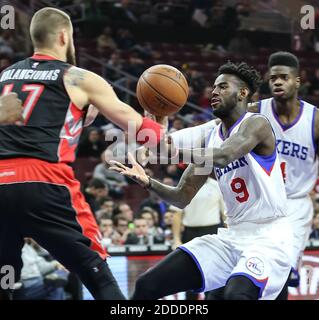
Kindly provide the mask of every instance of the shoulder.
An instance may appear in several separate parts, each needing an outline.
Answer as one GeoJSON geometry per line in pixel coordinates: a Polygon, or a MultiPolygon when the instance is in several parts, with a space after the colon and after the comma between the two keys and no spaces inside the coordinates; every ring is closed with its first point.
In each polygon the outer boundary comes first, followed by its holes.
{"type": "Polygon", "coordinates": [[[248,111],[254,113],[260,112],[259,111],[259,103],[261,102],[257,101],[259,102],[253,102],[248,104],[248,111]]]}
{"type": "Polygon", "coordinates": [[[257,135],[262,133],[266,130],[273,130],[270,128],[272,128],[270,123],[268,119],[263,115],[259,114],[253,114],[243,120],[240,126],[239,130],[245,133],[245,135],[249,135],[253,133],[257,134],[257,135]]]}

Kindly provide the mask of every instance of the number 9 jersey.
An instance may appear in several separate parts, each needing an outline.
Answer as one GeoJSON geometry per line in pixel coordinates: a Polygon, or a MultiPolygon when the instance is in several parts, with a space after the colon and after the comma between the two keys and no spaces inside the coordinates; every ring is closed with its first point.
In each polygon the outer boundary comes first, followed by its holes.
{"type": "Polygon", "coordinates": [[[63,78],[64,74],[72,65],[56,59],[52,57],[43,55],[34,55],[34,56],[18,62],[3,71],[0,76],[0,91],[2,95],[11,92],[16,92],[23,103],[23,111],[24,123],[22,126],[12,125],[0,125],[0,159],[24,157],[41,159],[50,162],[62,162],[66,163],[73,162],[75,158],[75,152],[82,129],[84,119],[86,114],[86,110],[81,110],[72,103],[64,86],[63,78]]]}
{"type": "MultiPolygon", "coordinates": [[[[244,156],[234,161],[223,168],[214,167],[215,175],[217,180],[225,202],[227,220],[226,222],[228,226],[235,225],[242,222],[247,222],[262,223],[279,217],[286,216],[286,193],[278,156],[276,148],[271,155],[263,156],[257,154],[252,151],[244,156]]],[[[238,119],[230,129],[227,137],[222,136],[221,123],[213,129],[208,141],[208,147],[220,147],[227,138],[237,132],[242,122],[256,114],[247,112],[242,117],[238,119]]]]}

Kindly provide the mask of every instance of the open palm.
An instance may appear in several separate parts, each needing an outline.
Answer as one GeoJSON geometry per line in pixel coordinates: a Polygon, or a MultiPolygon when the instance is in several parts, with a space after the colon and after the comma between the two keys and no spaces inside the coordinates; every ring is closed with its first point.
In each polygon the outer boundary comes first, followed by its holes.
{"type": "Polygon", "coordinates": [[[120,173],[121,174],[126,176],[134,180],[143,186],[147,186],[149,182],[149,178],[146,173],[142,166],[138,164],[130,152],[128,154],[128,159],[131,164],[132,164],[132,168],[130,168],[117,161],[113,160],[108,161],[110,165],[109,169],[120,173]]]}

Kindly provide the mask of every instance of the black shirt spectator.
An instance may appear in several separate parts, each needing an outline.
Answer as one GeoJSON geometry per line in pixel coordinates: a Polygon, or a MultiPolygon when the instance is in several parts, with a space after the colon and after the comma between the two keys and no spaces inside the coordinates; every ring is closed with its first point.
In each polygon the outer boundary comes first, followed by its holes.
{"type": "Polygon", "coordinates": [[[80,157],[89,157],[100,158],[101,155],[105,148],[105,145],[101,140],[100,134],[98,129],[93,127],[89,127],[87,133],[82,135],[81,140],[78,147],[77,156],[80,157]]]}

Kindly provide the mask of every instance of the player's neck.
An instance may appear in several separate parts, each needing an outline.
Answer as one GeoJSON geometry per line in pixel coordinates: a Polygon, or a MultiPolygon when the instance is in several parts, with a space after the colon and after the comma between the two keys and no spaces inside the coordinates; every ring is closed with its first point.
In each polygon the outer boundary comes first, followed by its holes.
{"type": "Polygon", "coordinates": [[[297,97],[294,97],[294,98],[284,101],[278,101],[274,100],[274,108],[276,112],[278,115],[282,115],[289,116],[294,114],[299,110],[300,106],[300,102],[297,97]]]}
{"type": "Polygon", "coordinates": [[[65,55],[62,54],[57,52],[57,51],[50,49],[39,49],[35,48],[34,50],[34,54],[37,55],[44,55],[52,57],[57,59],[58,60],[62,61],[66,61],[66,59],[65,55]]]}
{"type": "Polygon", "coordinates": [[[242,117],[243,117],[247,110],[243,108],[235,108],[227,117],[223,118],[221,118],[222,122],[223,130],[224,135],[226,136],[227,133],[234,124],[242,117]]]}

